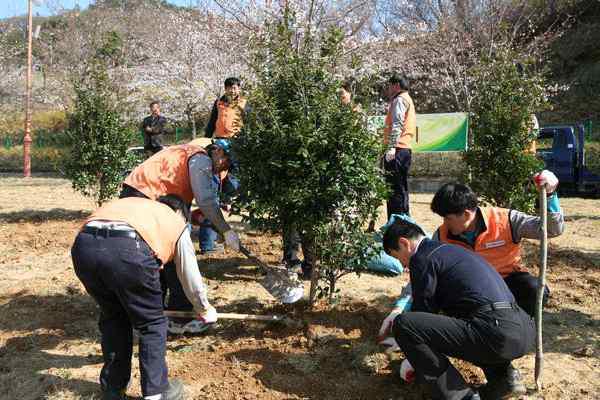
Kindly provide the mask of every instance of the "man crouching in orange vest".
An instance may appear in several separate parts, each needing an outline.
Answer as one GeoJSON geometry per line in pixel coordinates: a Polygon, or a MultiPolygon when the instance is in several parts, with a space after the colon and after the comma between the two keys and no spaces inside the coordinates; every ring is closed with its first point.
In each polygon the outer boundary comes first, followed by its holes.
{"type": "MultiPolygon", "coordinates": [[[[467,186],[459,183],[448,183],[441,187],[435,195],[431,204],[432,211],[444,218],[443,223],[433,235],[433,239],[458,245],[476,252],[498,271],[505,281],[519,304],[532,317],[535,311],[535,303],[538,284],[537,278],[527,272],[521,263],[521,238],[539,239],[540,231],[540,218],[517,211],[494,207],[478,207],[478,196],[467,186]]],[[[564,219],[555,190],[559,181],[552,172],[545,170],[536,175],[536,185],[546,185],[548,191],[551,195],[548,202],[548,237],[558,237],[564,230],[564,219]]],[[[548,289],[545,288],[544,301],[547,301],[548,289]]]]}
{"type": "MultiPolygon", "coordinates": [[[[238,235],[231,228],[224,218],[219,204],[219,184],[212,177],[230,169],[229,143],[218,140],[205,148],[197,145],[187,144],[171,146],[157,153],[135,168],[123,183],[123,188],[120,197],[139,197],[156,200],[161,196],[170,193],[178,195],[188,205],[195,199],[196,204],[202,213],[218,231],[224,235],[226,245],[235,251],[239,251],[240,244],[238,235]]],[[[166,283],[169,287],[169,309],[185,311],[191,309],[192,305],[187,300],[179,284],[173,267],[171,263],[164,268],[166,283]]],[[[206,325],[197,320],[169,319],[168,328],[170,333],[198,333],[206,329],[206,325]]],[[[231,174],[227,174],[227,179],[232,179],[231,174]]]]}
{"type": "MultiPolygon", "coordinates": [[[[433,235],[432,239],[457,245],[472,250],[484,258],[502,277],[515,298],[518,305],[531,316],[535,314],[538,279],[526,271],[521,262],[521,243],[522,238],[539,239],[541,218],[517,211],[496,207],[479,207],[477,195],[467,186],[459,183],[448,183],[441,187],[435,195],[431,204],[431,210],[444,218],[443,223],[433,235]]],[[[558,237],[564,230],[564,220],[556,192],[559,180],[552,172],[545,170],[533,177],[537,186],[545,185],[550,196],[548,200],[548,237],[558,237]]],[[[508,370],[501,371],[498,381],[505,385],[494,389],[503,393],[523,394],[525,389],[519,372],[511,365],[508,370]]],[[[545,286],[544,291],[544,305],[547,301],[549,291],[545,286]]]]}
{"type": "Polygon", "coordinates": [[[104,363],[100,376],[103,400],[126,400],[125,391],[130,380],[133,342],[132,327],[139,331],[139,356],[142,392],[144,400],[183,400],[183,386],[181,382],[168,380],[168,372],[165,357],[166,352],[167,320],[163,313],[163,303],[159,271],[164,264],[173,260],[181,283],[199,318],[206,323],[214,323],[217,319],[217,313],[207,300],[207,289],[199,272],[194,249],[186,223],[190,209],[177,195],[162,196],[156,201],[135,197],[119,199],[106,204],[92,213],[77,236],[71,250],[75,272],[89,293],[96,301],[100,308],[99,325],[104,363]]]}

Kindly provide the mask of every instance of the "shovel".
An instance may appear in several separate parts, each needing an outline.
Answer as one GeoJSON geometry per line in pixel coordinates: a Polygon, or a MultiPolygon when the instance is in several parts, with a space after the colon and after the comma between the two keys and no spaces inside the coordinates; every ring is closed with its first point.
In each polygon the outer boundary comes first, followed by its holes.
{"type": "MultiPolygon", "coordinates": [[[[235,320],[251,321],[274,322],[281,322],[285,324],[289,324],[290,319],[284,316],[280,315],[255,315],[251,314],[229,313],[218,313],[218,319],[235,320]]],[[[168,317],[181,318],[197,318],[197,314],[192,311],[184,311],[164,310],[164,315],[168,317]]]]}
{"type": "Polygon", "coordinates": [[[283,267],[274,267],[268,265],[254,255],[242,245],[240,245],[240,252],[259,266],[266,274],[265,278],[260,281],[261,285],[275,298],[280,302],[284,304],[291,304],[296,302],[304,296],[304,286],[302,282],[294,272],[290,271],[283,267]]]}
{"type": "Polygon", "coordinates": [[[542,387],[543,355],[542,330],[542,318],[543,298],[546,278],[547,258],[547,195],[545,186],[541,185],[539,195],[541,223],[540,267],[540,271],[538,279],[538,284],[536,304],[536,312],[535,319],[537,331],[536,338],[535,373],[536,390],[540,391],[542,387]]]}

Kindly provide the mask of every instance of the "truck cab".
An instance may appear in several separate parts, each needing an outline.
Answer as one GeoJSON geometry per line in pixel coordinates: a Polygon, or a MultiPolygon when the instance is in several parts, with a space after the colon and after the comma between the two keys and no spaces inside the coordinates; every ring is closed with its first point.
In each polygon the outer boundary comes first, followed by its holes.
{"type": "Polygon", "coordinates": [[[585,157],[585,131],[583,125],[562,125],[558,126],[549,126],[541,128],[538,134],[537,147],[537,155],[545,162],[545,168],[553,172],[558,178],[560,182],[559,188],[561,192],[575,194],[591,194],[600,195],[600,176],[594,174],[586,168],[585,157]]]}

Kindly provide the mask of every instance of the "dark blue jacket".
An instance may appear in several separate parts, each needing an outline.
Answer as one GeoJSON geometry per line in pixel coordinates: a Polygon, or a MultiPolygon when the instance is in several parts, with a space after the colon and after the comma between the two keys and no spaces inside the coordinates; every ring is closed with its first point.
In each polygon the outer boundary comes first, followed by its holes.
{"type": "Polygon", "coordinates": [[[436,313],[442,311],[447,315],[461,318],[470,316],[475,310],[483,305],[498,302],[515,302],[513,295],[498,272],[481,257],[475,253],[461,247],[424,238],[416,252],[409,261],[410,277],[412,287],[413,303],[411,311],[418,311],[436,313]]]}

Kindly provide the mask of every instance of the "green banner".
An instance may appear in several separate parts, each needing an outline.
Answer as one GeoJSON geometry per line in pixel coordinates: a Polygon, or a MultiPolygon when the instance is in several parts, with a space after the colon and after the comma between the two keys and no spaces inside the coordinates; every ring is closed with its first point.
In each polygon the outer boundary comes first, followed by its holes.
{"type": "MultiPolygon", "coordinates": [[[[467,144],[468,120],[467,113],[441,113],[437,114],[417,114],[417,132],[411,144],[413,151],[419,152],[436,151],[462,151],[466,150],[467,144]]],[[[385,116],[375,116],[369,118],[368,122],[369,130],[378,131],[384,127],[385,116]]]]}

